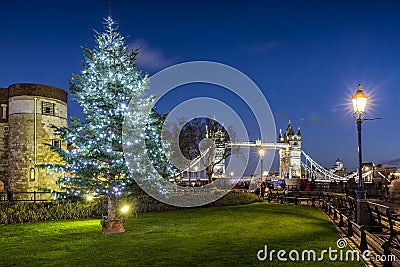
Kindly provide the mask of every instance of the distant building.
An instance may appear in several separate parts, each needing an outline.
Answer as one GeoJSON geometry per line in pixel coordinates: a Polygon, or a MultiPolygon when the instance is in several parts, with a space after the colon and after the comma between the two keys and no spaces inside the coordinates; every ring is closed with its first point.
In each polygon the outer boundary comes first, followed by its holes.
{"type": "Polygon", "coordinates": [[[376,166],[374,162],[370,162],[366,163],[363,163],[362,166],[362,172],[364,175],[367,174],[364,178],[364,181],[367,182],[372,182],[373,178],[377,176],[375,173],[376,171],[376,166]]]}
{"type": "Polygon", "coordinates": [[[36,165],[47,163],[59,163],[60,159],[56,153],[52,152],[46,144],[50,144],[65,149],[66,145],[55,134],[52,125],[60,127],[67,126],[67,92],[59,88],[47,85],[24,83],[11,85],[7,88],[0,88],[0,171],[0,180],[3,184],[5,189],[9,189],[15,192],[38,191],[47,190],[56,188],[54,177],[42,169],[38,169],[36,165]]]}
{"type": "Polygon", "coordinates": [[[344,166],[340,159],[338,158],[335,163],[334,167],[330,169],[330,172],[336,175],[343,177],[347,176],[348,174],[347,170],[344,166]]]}
{"type": "Polygon", "coordinates": [[[385,183],[383,182],[389,181],[388,179],[392,177],[391,174],[394,170],[391,168],[386,168],[381,165],[383,164],[377,164],[377,165],[373,162],[362,163],[362,171],[365,176],[365,181],[370,182],[374,181],[375,182],[379,181],[385,183]]]}
{"type": "Polygon", "coordinates": [[[396,171],[392,171],[389,176],[391,180],[392,179],[400,179],[400,170],[394,170],[396,171]]]}

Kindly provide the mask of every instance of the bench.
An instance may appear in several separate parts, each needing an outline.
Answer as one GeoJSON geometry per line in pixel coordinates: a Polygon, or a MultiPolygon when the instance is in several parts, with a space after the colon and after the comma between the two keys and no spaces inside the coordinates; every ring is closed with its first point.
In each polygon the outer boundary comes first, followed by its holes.
{"type": "Polygon", "coordinates": [[[290,192],[286,194],[279,196],[280,203],[282,204],[288,202],[294,203],[296,205],[301,204],[301,202],[306,202],[308,205],[310,201],[311,202],[313,207],[315,202],[315,201],[319,199],[319,194],[317,191],[317,195],[310,195],[312,194],[308,191],[305,192],[301,191],[296,191],[294,192],[290,192]]]}
{"type": "Polygon", "coordinates": [[[349,217],[353,217],[351,218],[355,219],[356,209],[356,199],[352,197],[348,196],[346,197],[347,201],[348,209],[346,215],[349,217]]]}
{"type": "Polygon", "coordinates": [[[400,248],[400,241],[398,237],[400,233],[400,222],[397,218],[396,214],[393,213],[388,206],[383,205],[368,201],[367,204],[369,215],[370,222],[369,223],[369,230],[371,233],[375,233],[376,236],[387,242],[389,246],[393,247],[400,248]]]}

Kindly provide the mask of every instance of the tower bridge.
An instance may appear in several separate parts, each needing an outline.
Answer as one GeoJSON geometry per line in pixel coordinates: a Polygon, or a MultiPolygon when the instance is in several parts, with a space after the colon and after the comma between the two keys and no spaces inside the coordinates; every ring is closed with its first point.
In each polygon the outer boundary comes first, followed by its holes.
{"type": "MultiPolygon", "coordinates": [[[[243,142],[239,141],[229,142],[222,143],[221,140],[214,141],[217,149],[221,150],[222,149],[238,147],[237,148],[250,148],[269,150],[279,150],[280,164],[279,174],[280,178],[301,178],[301,141],[302,143],[300,128],[298,129],[297,134],[293,129],[291,122],[289,120],[288,127],[283,135],[280,129],[279,142],[264,142],[260,140],[243,142]]],[[[221,167],[224,171],[225,160],[218,157],[214,159],[215,166],[214,173],[221,173],[221,167]]],[[[220,135],[219,133],[214,140],[216,140],[220,135]]]]}
{"type": "MultiPolygon", "coordinates": [[[[278,142],[265,142],[261,140],[251,141],[228,141],[223,131],[219,129],[214,132],[207,135],[214,142],[213,157],[213,173],[226,177],[226,149],[231,148],[247,148],[252,149],[279,150],[279,179],[297,179],[304,178],[309,180],[324,181],[346,181],[350,179],[358,179],[356,172],[343,177],[337,175],[323,167],[309,155],[302,150],[302,138],[300,128],[295,132],[290,121],[284,134],[280,129],[278,142]]],[[[201,155],[192,161],[189,167],[181,173],[192,170],[199,163],[204,155],[201,155]]],[[[363,177],[367,177],[370,173],[363,173],[363,177]]],[[[209,148],[203,154],[209,153],[209,148]]],[[[378,174],[384,177],[382,174],[378,174]]]]}

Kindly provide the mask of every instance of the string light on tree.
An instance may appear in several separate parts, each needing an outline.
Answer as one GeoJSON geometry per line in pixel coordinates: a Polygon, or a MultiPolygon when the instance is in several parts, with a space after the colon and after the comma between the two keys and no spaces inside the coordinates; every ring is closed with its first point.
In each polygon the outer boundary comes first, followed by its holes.
{"type": "MultiPolygon", "coordinates": [[[[72,97],[81,107],[85,118],[83,122],[76,118],[70,118],[70,128],[58,128],[57,132],[70,146],[70,150],[54,149],[64,158],[65,164],[61,165],[48,165],[46,166],[63,175],[59,178],[58,185],[67,194],[77,196],[88,194],[107,195],[108,207],[107,219],[112,220],[117,218],[116,203],[117,198],[122,196],[126,187],[133,183],[133,178],[127,167],[122,148],[122,131],[124,116],[132,115],[127,113],[128,103],[135,103],[135,114],[131,118],[130,124],[138,126],[133,130],[142,131],[145,124],[146,131],[142,134],[143,140],[135,140],[139,143],[145,140],[154,162],[164,168],[166,172],[172,169],[166,163],[164,152],[167,145],[161,143],[160,132],[162,119],[152,114],[153,98],[143,96],[148,88],[149,77],[136,68],[136,58],[138,50],[130,50],[129,46],[125,44],[125,37],[118,32],[118,25],[110,16],[104,20],[104,32],[95,34],[96,48],[92,49],[84,48],[85,56],[81,73],[73,76],[69,84],[72,97]]],[[[135,166],[139,173],[144,171],[143,164],[145,155],[135,155],[135,166]]]]}

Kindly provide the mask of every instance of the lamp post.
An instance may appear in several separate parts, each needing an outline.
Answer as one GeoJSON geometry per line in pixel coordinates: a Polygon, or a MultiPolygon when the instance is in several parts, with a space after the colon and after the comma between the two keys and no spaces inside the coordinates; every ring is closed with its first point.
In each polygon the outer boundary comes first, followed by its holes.
{"type": "Polygon", "coordinates": [[[265,154],[265,151],[261,146],[258,151],[259,157],[260,155],[261,167],[261,171],[260,169],[261,175],[260,175],[261,177],[261,182],[262,182],[263,166],[263,158],[265,154]]]}
{"type": "Polygon", "coordinates": [[[354,117],[356,118],[358,135],[358,156],[359,160],[358,175],[359,179],[358,180],[358,184],[356,194],[357,199],[365,199],[365,192],[363,180],[362,175],[362,149],[361,134],[361,130],[362,122],[366,114],[365,110],[369,94],[365,94],[362,89],[362,85],[358,85],[358,88],[355,94],[351,96],[351,98],[354,110],[354,117]]]}
{"type": "Polygon", "coordinates": [[[196,183],[199,179],[198,178],[198,172],[197,174],[198,170],[198,166],[197,165],[194,167],[195,173],[196,183]]]}

